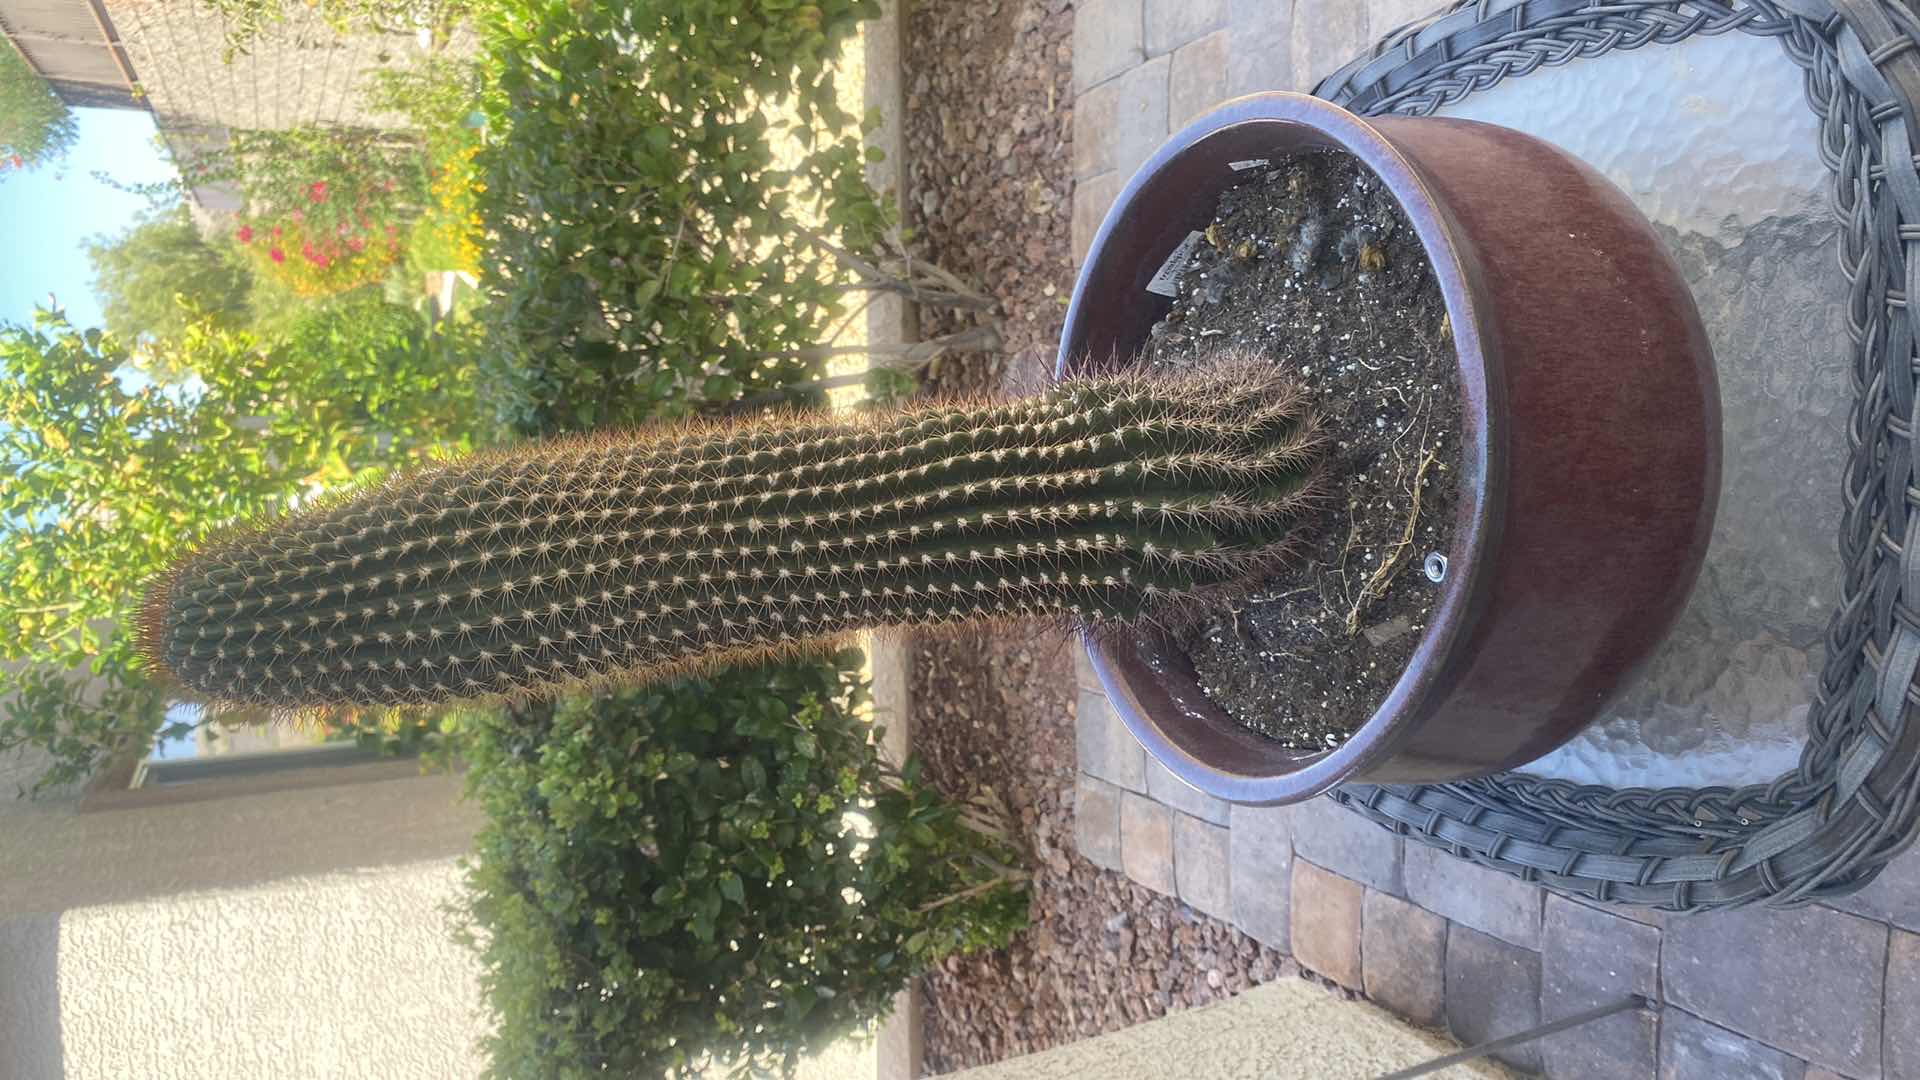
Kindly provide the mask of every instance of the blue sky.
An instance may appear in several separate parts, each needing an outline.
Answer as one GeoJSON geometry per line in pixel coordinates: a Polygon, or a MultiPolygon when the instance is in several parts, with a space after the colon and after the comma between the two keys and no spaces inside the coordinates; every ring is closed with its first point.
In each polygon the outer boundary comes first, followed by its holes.
{"type": "Polygon", "coordinates": [[[143,110],[75,109],[80,134],[76,147],[63,161],[39,169],[0,175],[0,300],[0,322],[28,323],[36,305],[45,305],[49,291],[57,296],[75,326],[99,326],[101,309],[91,290],[91,270],[83,247],[86,240],[101,234],[115,234],[127,227],[146,206],[145,200],[100,183],[92,174],[99,169],[122,183],[148,183],[172,178],[175,172],[154,146],[155,127],[152,116],[143,110]]]}

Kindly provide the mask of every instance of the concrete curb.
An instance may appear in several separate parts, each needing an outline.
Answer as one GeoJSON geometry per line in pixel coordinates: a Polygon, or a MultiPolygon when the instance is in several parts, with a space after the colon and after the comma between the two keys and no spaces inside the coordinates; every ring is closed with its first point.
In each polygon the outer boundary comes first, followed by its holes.
{"type": "MultiPolygon", "coordinates": [[[[897,206],[907,206],[908,170],[904,129],[903,41],[906,0],[883,0],[881,16],[864,24],[862,35],[865,106],[879,111],[880,124],[868,135],[868,144],[883,150],[884,159],[867,166],[867,180],[878,191],[892,196],[897,206]]],[[[875,718],[887,728],[882,751],[891,761],[903,761],[911,746],[910,666],[903,641],[870,634],[865,642],[871,673],[875,718]]],[[[875,1080],[917,1080],[923,1068],[923,1035],[920,989],[917,980],[896,997],[893,1012],[876,1033],[875,1080]]],[[[867,311],[867,340],[872,345],[894,344],[918,340],[916,310],[897,296],[881,296],[867,311]]]]}

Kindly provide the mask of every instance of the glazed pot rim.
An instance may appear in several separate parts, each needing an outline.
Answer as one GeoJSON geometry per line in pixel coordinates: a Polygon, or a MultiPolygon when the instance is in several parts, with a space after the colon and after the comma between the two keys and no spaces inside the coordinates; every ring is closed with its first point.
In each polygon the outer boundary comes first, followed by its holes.
{"type": "MultiPolygon", "coordinates": [[[[1132,176],[1111,206],[1092,242],[1069,306],[1065,327],[1080,331],[1094,270],[1116,232],[1130,227],[1129,213],[1142,192],[1176,159],[1205,151],[1202,143],[1229,130],[1264,126],[1350,153],[1384,182],[1415,230],[1435,275],[1450,322],[1459,381],[1462,445],[1455,467],[1456,505],[1446,573],[1417,646],[1390,691],[1366,722],[1335,748],[1316,753],[1292,751],[1237,724],[1182,671],[1168,672],[1165,653],[1175,651],[1171,641],[1083,640],[1098,678],[1128,730],[1156,758],[1184,781],[1227,801],[1256,804],[1299,801],[1389,759],[1447,695],[1488,588],[1491,556],[1497,546],[1505,489],[1506,421],[1501,378],[1475,298],[1479,256],[1420,172],[1377,128],[1342,108],[1306,95],[1272,91],[1224,102],[1174,135],[1132,176]],[[1202,752],[1197,744],[1155,718],[1155,709],[1143,704],[1115,655],[1117,650],[1131,653],[1132,666],[1153,668],[1185,724],[1228,725],[1234,753],[1202,752]]],[[[1082,342],[1064,339],[1054,373],[1061,377],[1081,360],[1082,342]]],[[[1416,562],[1426,553],[1415,549],[1403,557],[1416,562]]],[[[1296,145],[1273,155],[1294,154],[1305,148],[1296,145]]]]}

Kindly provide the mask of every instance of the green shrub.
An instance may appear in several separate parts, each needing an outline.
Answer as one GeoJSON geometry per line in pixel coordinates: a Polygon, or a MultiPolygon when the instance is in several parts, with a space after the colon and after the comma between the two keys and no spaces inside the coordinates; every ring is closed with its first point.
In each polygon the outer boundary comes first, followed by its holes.
{"type": "Polygon", "coordinates": [[[475,357],[483,347],[478,327],[461,319],[444,319],[432,324],[424,312],[391,301],[369,290],[310,304],[288,321],[277,347],[291,365],[310,372],[314,385],[325,388],[350,425],[379,433],[379,446],[391,463],[420,458],[427,449],[461,453],[496,441],[499,434],[487,422],[476,400],[475,357]]]}
{"type": "Polygon", "coordinates": [[[210,242],[195,223],[184,201],[148,214],[117,237],[97,237],[86,245],[94,273],[94,288],[101,299],[105,328],[127,342],[153,337],[178,338],[197,319],[210,318],[225,328],[247,326],[252,277],[223,236],[210,242]]]}
{"type": "Polygon", "coordinates": [[[468,742],[469,788],[489,817],[468,870],[465,939],[478,950],[497,1032],[488,1039],[494,1077],[652,1076],[702,1061],[780,1069],[880,1014],[912,975],[952,951],[1002,945],[1025,920],[1025,901],[1006,846],[981,830],[977,812],[944,802],[916,781],[917,768],[893,775],[879,764],[868,728],[852,712],[862,691],[848,671],[856,652],[831,663],[798,662],[518,709],[479,723],[468,742]],[[865,839],[850,830],[850,811],[871,823],[865,839]]]}
{"type": "Polygon", "coordinates": [[[0,51],[0,176],[10,169],[31,168],[60,159],[69,152],[78,139],[77,122],[69,108],[10,45],[0,51]]]}
{"type": "Polygon", "coordinates": [[[0,324],[0,515],[13,527],[0,554],[0,624],[11,629],[0,645],[0,756],[29,745],[53,755],[51,767],[31,787],[40,791],[83,778],[114,754],[144,749],[162,725],[169,689],[148,677],[135,657],[133,633],[142,588],[178,553],[178,545],[284,509],[322,485],[341,485],[429,455],[439,444],[468,449],[484,437],[446,341],[427,338],[405,308],[385,314],[358,303],[308,314],[283,344],[200,320],[150,345],[153,370],[198,376],[191,390],[119,378],[135,359],[127,341],[69,324],[59,312],[40,312],[33,327],[0,324]]]}
{"type": "Polygon", "coordinates": [[[488,101],[489,142],[479,158],[485,190],[478,206],[488,238],[497,400],[508,403],[510,422],[523,433],[633,423],[663,415],[682,415],[817,377],[820,359],[805,354],[840,307],[844,280],[832,257],[797,231],[792,221],[803,204],[820,208],[828,232],[857,248],[879,233],[885,215],[862,175],[864,160],[854,120],[836,107],[828,61],[862,18],[877,12],[874,0],[826,0],[821,4],[619,2],[603,4],[532,0],[500,10],[488,26],[488,51],[496,76],[488,101]],[[775,165],[773,105],[785,99],[807,127],[811,149],[787,169],[775,165]]]}

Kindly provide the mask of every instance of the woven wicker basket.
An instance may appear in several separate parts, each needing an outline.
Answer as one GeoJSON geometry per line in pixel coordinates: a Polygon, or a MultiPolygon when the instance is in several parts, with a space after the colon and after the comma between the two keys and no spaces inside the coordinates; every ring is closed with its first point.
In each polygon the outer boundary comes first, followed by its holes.
{"type": "Polygon", "coordinates": [[[1884,0],[1743,0],[1739,3],[1533,0],[1497,11],[1489,0],[1477,0],[1397,30],[1316,87],[1315,93],[1362,115],[1425,114],[1510,78],[1585,57],[1734,31],[1775,38],[1805,74],[1805,93],[1821,127],[1819,152],[1834,174],[1833,208],[1840,221],[1839,259],[1846,279],[1854,386],[1841,527],[1842,599],[1826,634],[1826,658],[1799,767],[1767,783],[1738,788],[1613,789],[1513,774],[1447,785],[1341,787],[1329,797],[1403,836],[1552,889],[1605,902],[1693,911],[1758,903],[1786,906],[1857,891],[1913,841],[1920,808],[1920,697],[1913,686],[1920,653],[1920,451],[1916,443],[1915,342],[1920,272],[1920,171],[1916,171],[1916,102],[1920,100],[1920,22],[1909,8],[1884,0]]]}

